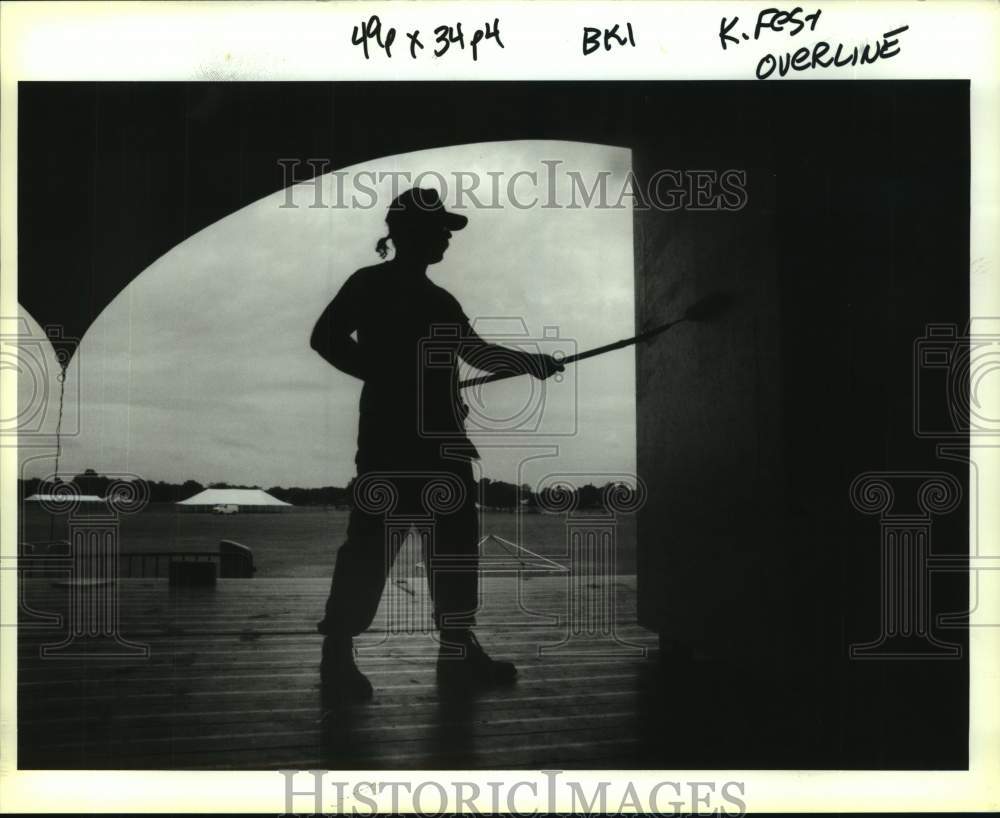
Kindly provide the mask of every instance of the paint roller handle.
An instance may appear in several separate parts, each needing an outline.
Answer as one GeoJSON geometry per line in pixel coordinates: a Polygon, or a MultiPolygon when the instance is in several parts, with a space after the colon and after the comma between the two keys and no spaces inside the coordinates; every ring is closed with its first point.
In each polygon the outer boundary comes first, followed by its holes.
{"type": "MultiPolygon", "coordinates": [[[[688,319],[682,318],[654,328],[638,335],[572,355],[557,359],[563,366],[635,344],[641,341],[650,340],[676,324],[688,319]]],[[[460,389],[515,377],[526,373],[518,372],[507,372],[480,376],[464,380],[459,383],[460,389]]]]}
{"type": "MultiPolygon", "coordinates": [[[[629,346],[645,341],[649,341],[678,324],[686,321],[699,322],[710,322],[728,310],[734,302],[733,296],[727,293],[715,292],[702,298],[687,308],[682,317],[658,326],[632,337],[562,358],[560,362],[565,365],[629,346]]],[[[480,376],[464,380],[459,383],[459,389],[493,382],[519,376],[523,372],[510,372],[480,376]]]]}

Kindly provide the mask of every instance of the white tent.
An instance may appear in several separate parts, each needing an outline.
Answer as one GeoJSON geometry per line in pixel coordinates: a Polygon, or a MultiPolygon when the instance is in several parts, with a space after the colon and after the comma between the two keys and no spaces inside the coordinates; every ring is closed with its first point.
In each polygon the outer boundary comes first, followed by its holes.
{"type": "Polygon", "coordinates": [[[261,489],[206,489],[192,497],[177,503],[183,510],[200,511],[210,511],[216,507],[235,506],[242,512],[275,512],[287,510],[293,506],[276,498],[261,489]]]}

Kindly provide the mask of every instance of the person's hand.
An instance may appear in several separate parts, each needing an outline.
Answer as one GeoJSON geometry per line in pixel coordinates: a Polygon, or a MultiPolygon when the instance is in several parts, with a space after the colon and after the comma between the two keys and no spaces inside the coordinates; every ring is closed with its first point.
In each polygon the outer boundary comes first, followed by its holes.
{"type": "Polygon", "coordinates": [[[532,358],[531,374],[538,379],[543,380],[557,373],[564,371],[564,364],[552,356],[547,354],[534,354],[532,358]]]}

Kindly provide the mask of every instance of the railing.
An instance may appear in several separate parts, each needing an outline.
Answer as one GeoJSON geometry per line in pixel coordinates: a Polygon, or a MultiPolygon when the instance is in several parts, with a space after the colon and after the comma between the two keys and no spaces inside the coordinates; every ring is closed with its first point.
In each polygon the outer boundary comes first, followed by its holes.
{"type": "MultiPolygon", "coordinates": [[[[218,566],[218,577],[223,578],[251,578],[256,571],[251,548],[233,541],[221,540],[218,551],[212,552],[174,551],[152,552],[126,552],[118,554],[118,566],[119,578],[168,578],[171,562],[215,562],[218,566]]],[[[20,544],[20,560],[22,570],[44,570],[58,567],[56,562],[67,561],[70,555],[70,544],[66,540],[20,544]]]]}
{"type": "Polygon", "coordinates": [[[177,561],[190,562],[219,562],[219,554],[214,552],[138,552],[136,553],[121,553],[119,559],[119,570],[121,578],[165,578],[169,576],[170,564],[177,561]]]}

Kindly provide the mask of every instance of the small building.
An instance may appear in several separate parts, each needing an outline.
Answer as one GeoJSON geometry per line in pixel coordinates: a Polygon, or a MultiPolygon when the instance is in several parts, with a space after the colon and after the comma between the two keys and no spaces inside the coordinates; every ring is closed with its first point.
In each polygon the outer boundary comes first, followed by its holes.
{"type": "Polygon", "coordinates": [[[204,512],[213,512],[216,508],[223,507],[243,513],[269,513],[286,511],[293,507],[290,503],[279,500],[261,489],[207,489],[183,501],[179,501],[177,505],[181,511],[204,512]]]}
{"type": "Polygon", "coordinates": [[[78,503],[105,503],[105,499],[94,495],[80,495],[76,496],[70,495],[46,494],[39,494],[37,493],[25,498],[24,502],[28,502],[49,503],[58,506],[69,502],[78,503]]]}

